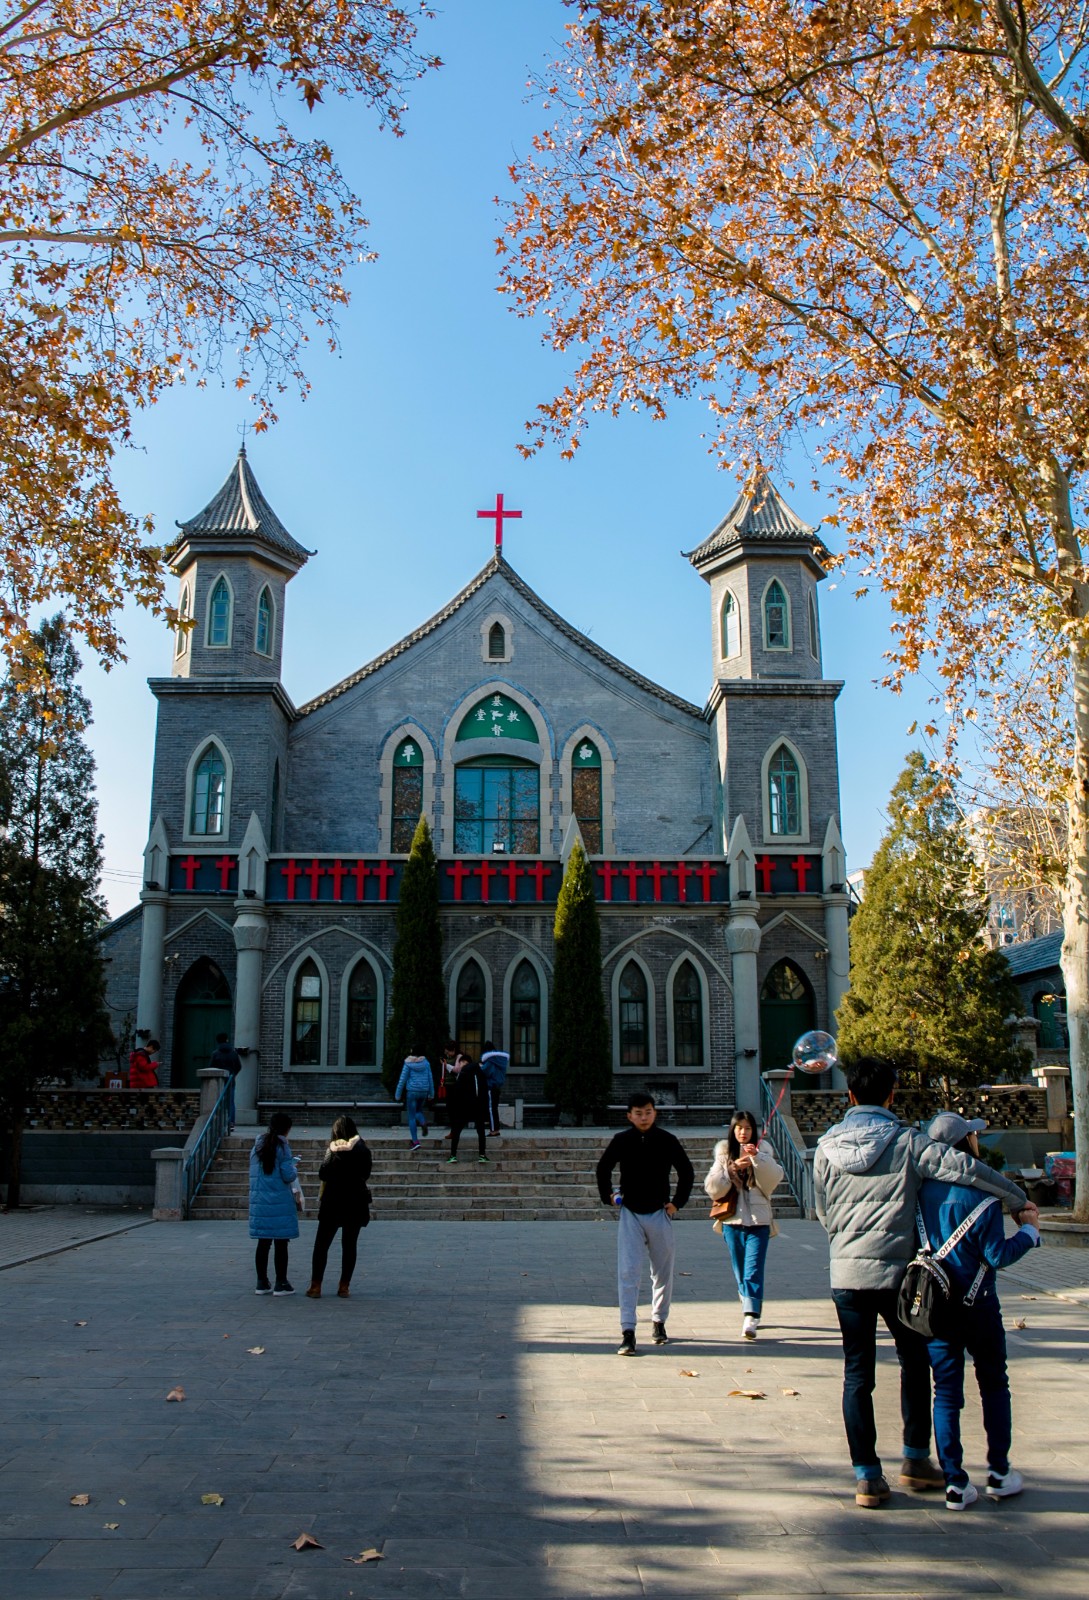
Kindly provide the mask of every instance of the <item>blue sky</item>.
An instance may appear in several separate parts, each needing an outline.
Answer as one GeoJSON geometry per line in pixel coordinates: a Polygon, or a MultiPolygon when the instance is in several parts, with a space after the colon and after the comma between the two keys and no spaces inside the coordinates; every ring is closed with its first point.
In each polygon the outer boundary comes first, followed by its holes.
{"type": "MultiPolygon", "coordinates": [[[[297,704],[348,674],[442,607],[491,554],[492,525],[475,517],[501,491],[524,518],[507,526],[505,554],[525,580],[574,625],[648,676],[700,704],[711,684],[709,590],[679,553],[703,539],[732,503],[738,484],[707,453],[708,414],[698,403],[677,406],[665,424],[634,416],[595,420],[573,462],[554,451],[524,462],[516,450],[533,407],[563,386],[568,362],[541,347],[539,327],[515,317],[497,290],[497,194],[508,192],[507,168],[543,119],[528,99],[528,74],[555,56],[567,14],[558,0],[460,0],[424,31],[446,65],[414,88],[402,141],[379,134],[360,107],[317,107],[312,131],[329,138],[365,205],[379,261],[356,271],[336,357],[316,337],[306,364],[314,388],[305,403],[285,395],[274,432],[248,441],[249,458],[264,492],[293,535],[318,552],[289,588],[284,651],[284,685],[297,704]]],[[[912,741],[905,730],[923,710],[928,690],[917,684],[899,699],[878,687],[891,620],[881,597],[852,598],[858,582],[840,573],[820,588],[825,675],[846,680],[838,708],[843,829],[851,867],[867,865],[881,833],[884,805],[912,741]]],[[[132,608],[123,619],[130,660],[107,675],[87,664],[83,678],[94,705],[101,825],[106,839],[106,892],[114,915],[135,903],[146,834],[155,707],[145,679],[170,673],[170,641],[158,623],[132,608]]],[[[232,387],[179,389],[140,419],[133,450],[120,459],[118,475],[130,511],[154,515],[161,539],[209,500],[227,474],[252,411],[232,387]]],[[[785,497],[812,523],[832,508],[810,489],[813,470],[800,449],[785,497]]]]}

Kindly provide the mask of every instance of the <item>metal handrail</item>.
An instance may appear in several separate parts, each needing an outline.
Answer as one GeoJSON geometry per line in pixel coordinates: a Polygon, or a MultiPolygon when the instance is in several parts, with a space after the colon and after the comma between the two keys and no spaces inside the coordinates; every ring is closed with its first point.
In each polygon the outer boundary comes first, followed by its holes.
{"type": "Polygon", "coordinates": [[[228,1077],[210,1114],[195,1144],[186,1157],[183,1168],[183,1187],[186,1218],[190,1215],[192,1205],[214,1160],[220,1145],[229,1128],[229,1108],[232,1079],[228,1077]]]}
{"type": "MultiPolygon", "coordinates": [[[[784,1170],[784,1175],[803,1216],[812,1216],[815,1208],[812,1171],[805,1144],[799,1144],[785,1118],[781,1114],[775,1119],[778,1125],[775,1147],[784,1170]]],[[[760,1098],[763,1127],[767,1131],[775,1105],[771,1087],[765,1078],[760,1077],[760,1098]]]]}

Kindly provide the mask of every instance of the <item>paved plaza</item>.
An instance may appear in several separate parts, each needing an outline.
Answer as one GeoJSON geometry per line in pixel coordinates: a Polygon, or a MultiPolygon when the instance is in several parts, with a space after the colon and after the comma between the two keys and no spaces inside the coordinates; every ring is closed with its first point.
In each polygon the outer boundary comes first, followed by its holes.
{"type": "MultiPolygon", "coordinates": [[[[1011,1595],[1045,1600],[1089,1591],[1089,1409],[1085,1307],[1073,1297],[1085,1251],[1040,1251],[1005,1288],[1016,1416],[1015,1460],[1030,1484],[1023,1498],[951,1515],[935,1497],[900,1494],[881,1512],[856,1509],[839,1414],[841,1370],[821,1229],[788,1221],[769,1253],[769,1300],[759,1342],[743,1346],[723,1245],[706,1224],[681,1226],[671,1345],[655,1350],[643,1322],[639,1361],[616,1359],[614,1222],[552,1224],[374,1223],[361,1240],[361,1269],[350,1301],[305,1299],[311,1222],[291,1253],[295,1298],[256,1298],[245,1224],[143,1224],[141,1215],[87,1218],[87,1234],[108,1235],[72,1249],[73,1219],[33,1213],[0,1219],[0,1262],[29,1256],[28,1234],[59,1251],[0,1272],[0,1600],[176,1600],[352,1600],[372,1596],[463,1596],[470,1600],[718,1596],[1011,1595]],[[323,1546],[297,1551],[291,1542],[306,1531],[323,1546]],[[383,1558],[357,1566],[349,1560],[372,1548],[383,1558]]],[[[891,1343],[883,1343],[878,1407],[886,1467],[898,1466],[898,1395],[891,1343]]],[[[984,1462],[977,1399],[966,1408],[967,1460],[977,1476],[984,1462]]]]}

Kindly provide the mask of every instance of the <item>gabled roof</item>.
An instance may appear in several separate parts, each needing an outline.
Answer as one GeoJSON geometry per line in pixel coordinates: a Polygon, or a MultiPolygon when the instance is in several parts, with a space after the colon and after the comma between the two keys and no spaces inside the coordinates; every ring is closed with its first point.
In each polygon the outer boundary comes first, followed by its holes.
{"type": "Polygon", "coordinates": [[[703,721],[703,713],[700,708],[658,685],[603,649],[576,629],[545,603],[518,575],[500,553],[496,553],[466,587],[426,622],[382,654],[336,685],[300,707],[298,715],[303,717],[341,696],[424,639],[455,614],[494,577],[502,576],[516,593],[565,638],[632,684],[678,710],[703,721]]]}
{"type": "Polygon", "coordinates": [[[181,532],[170,548],[176,548],[185,541],[212,536],[218,541],[235,536],[241,539],[260,539],[300,567],[313,552],[307,550],[290,535],[263,495],[250,466],[243,445],[229,475],[219,491],[202,511],[188,521],[176,523],[181,532]]]}
{"type": "Polygon", "coordinates": [[[818,558],[828,553],[814,529],[794,513],[776,489],[763,466],[758,463],[731,509],[710,535],[693,550],[684,553],[697,569],[737,544],[767,544],[771,546],[804,542],[818,558]]]}
{"type": "Polygon", "coordinates": [[[1001,953],[1005,956],[1014,977],[1024,977],[1037,973],[1043,973],[1060,965],[1063,935],[1061,931],[1001,947],[1001,953]]]}

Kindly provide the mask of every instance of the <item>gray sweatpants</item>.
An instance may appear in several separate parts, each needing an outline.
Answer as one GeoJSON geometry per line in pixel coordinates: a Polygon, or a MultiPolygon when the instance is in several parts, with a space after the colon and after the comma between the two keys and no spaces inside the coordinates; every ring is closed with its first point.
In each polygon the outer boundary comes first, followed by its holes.
{"type": "Polygon", "coordinates": [[[621,1206],[619,1214],[618,1243],[618,1288],[621,1329],[634,1329],[645,1252],[650,1256],[652,1295],[652,1320],[665,1322],[669,1314],[673,1284],[675,1245],[673,1222],[664,1209],[652,1213],[640,1214],[621,1206]]]}

